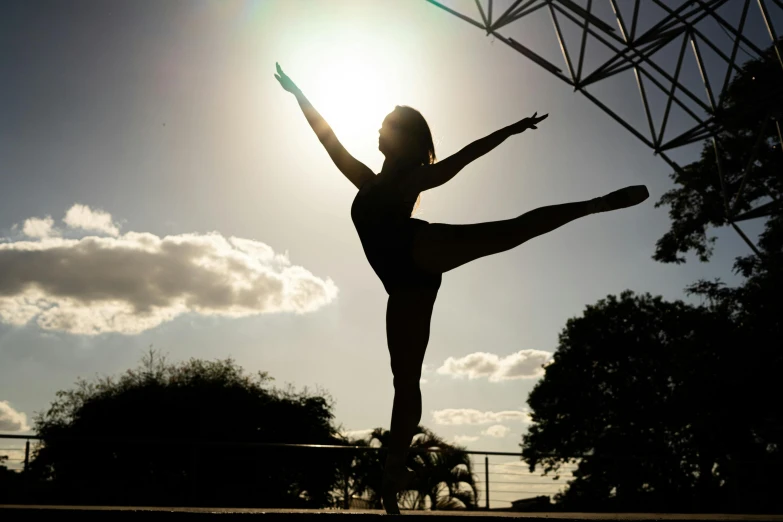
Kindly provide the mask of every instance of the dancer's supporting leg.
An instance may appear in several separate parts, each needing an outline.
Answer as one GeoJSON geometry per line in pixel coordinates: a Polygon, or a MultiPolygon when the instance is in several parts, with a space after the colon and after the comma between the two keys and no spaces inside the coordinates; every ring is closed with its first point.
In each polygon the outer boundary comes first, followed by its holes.
{"type": "Polygon", "coordinates": [[[540,207],[512,219],[490,222],[460,225],[434,223],[421,228],[414,239],[413,248],[413,257],[418,266],[425,270],[436,273],[443,273],[476,259],[511,249],[535,237],[546,233],[574,220],[591,214],[624,208],[638,204],[650,196],[645,186],[631,186],[590,200],[540,207]]]}
{"type": "Polygon", "coordinates": [[[412,288],[394,292],[388,299],[386,318],[387,339],[394,385],[394,400],[391,422],[389,451],[384,470],[385,485],[382,497],[385,510],[389,513],[400,513],[395,500],[399,489],[398,485],[405,480],[407,474],[405,464],[412,438],[421,419],[422,411],[422,399],[420,387],[421,370],[430,332],[430,322],[437,291],[429,288],[421,289],[412,288]]]}

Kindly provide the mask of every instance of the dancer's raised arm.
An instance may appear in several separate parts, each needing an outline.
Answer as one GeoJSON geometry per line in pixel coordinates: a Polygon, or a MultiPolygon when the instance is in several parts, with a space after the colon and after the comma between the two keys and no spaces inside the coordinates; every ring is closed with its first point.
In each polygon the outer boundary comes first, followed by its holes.
{"type": "Polygon", "coordinates": [[[536,124],[548,117],[548,113],[538,118],[535,112],[532,117],[525,118],[509,126],[496,131],[489,135],[473,142],[454,154],[443,160],[431,165],[425,165],[417,175],[413,177],[417,193],[442,185],[451,179],[469,163],[489,152],[511,136],[522,132],[527,129],[537,129],[536,124]]]}
{"type": "Polygon", "coordinates": [[[370,169],[351,155],[338,140],[333,130],[307,99],[302,92],[282,70],[280,66],[276,64],[278,74],[274,76],[285,90],[294,94],[308,122],[333,161],[337,167],[357,188],[361,188],[362,184],[369,179],[375,176],[370,169]]]}

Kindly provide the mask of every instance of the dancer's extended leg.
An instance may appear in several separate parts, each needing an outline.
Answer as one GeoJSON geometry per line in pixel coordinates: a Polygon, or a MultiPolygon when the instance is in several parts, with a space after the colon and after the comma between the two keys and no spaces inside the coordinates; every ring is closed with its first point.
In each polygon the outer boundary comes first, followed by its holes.
{"type": "Polygon", "coordinates": [[[640,203],[650,196],[645,186],[631,186],[590,200],[540,207],[512,219],[483,223],[459,225],[432,223],[419,231],[414,239],[413,250],[413,259],[419,267],[430,272],[443,273],[476,259],[511,249],[535,237],[546,233],[576,219],[595,213],[608,211],[635,205],[640,203]]]}

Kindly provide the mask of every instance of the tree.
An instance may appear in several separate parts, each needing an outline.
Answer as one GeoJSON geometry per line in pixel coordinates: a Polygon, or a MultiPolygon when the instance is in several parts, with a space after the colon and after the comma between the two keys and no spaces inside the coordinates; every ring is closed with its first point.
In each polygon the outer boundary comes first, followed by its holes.
{"type": "Polygon", "coordinates": [[[554,497],[564,510],[732,511],[741,506],[744,511],[782,509],[777,492],[783,484],[775,468],[781,464],[783,414],[769,406],[781,397],[765,379],[783,370],[780,357],[769,359],[743,354],[748,325],[736,321],[721,307],[696,307],[677,301],[671,303],[647,294],[638,297],[626,290],[618,299],[612,295],[585,309],[583,317],[568,319],[552,361],[528,397],[533,423],[523,440],[522,453],[532,472],[539,463],[546,474],[557,473],[565,462],[579,463],[566,493],[554,497]]]}
{"type": "MultiPolygon", "coordinates": [[[[431,510],[443,510],[460,509],[473,510],[477,508],[478,494],[470,460],[463,447],[450,445],[427,428],[418,426],[412,442],[406,465],[416,472],[416,477],[410,485],[411,490],[398,493],[398,501],[401,509],[410,509],[423,510],[429,504],[431,510]],[[436,449],[441,451],[426,451],[436,449]]],[[[358,482],[357,490],[366,495],[374,509],[382,509],[381,490],[385,452],[378,450],[362,452],[362,457],[357,459],[354,471],[354,476],[358,482]]],[[[362,444],[377,448],[388,448],[390,443],[390,431],[377,427],[362,444]]]]}
{"type": "Polygon", "coordinates": [[[247,376],[231,359],[212,361],[193,359],[180,364],[170,364],[154,352],[149,352],[140,365],[117,378],[108,377],[89,382],[80,378],[73,389],[58,392],[48,411],[36,415],[35,426],[44,443],[35,452],[30,471],[51,483],[56,501],[74,503],[304,507],[332,506],[331,492],[339,474],[337,450],[289,448],[266,448],[255,443],[335,444],[330,397],[297,393],[266,388],[271,378],[265,372],[247,376]]]}
{"type": "MultiPolygon", "coordinates": [[[[351,506],[351,499],[363,497],[368,491],[368,477],[379,463],[377,452],[373,450],[356,451],[346,450],[341,454],[340,465],[341,473],[336,485],[335,496],[335,505],[348,510],[351,506]]],[[[348,437],[337,434],[343,445],[366,448],[370,446],[369,440],[348,437]]]]}
{"type": "Polygon", "coordinates": [[[755,253],[735,259],[734,270],[746,278],[738,288],[726,288],[722,282],[700,280],[686,288],[686,294],[707,296],[710,305],[697,307],[625,291],[587,307],[584,316],[568,320],[553,360],[528,398],[534,424],[523,438],[523,457],[532,469],[542,464],[545,474],[558,473],[565,462],[579,463],[567,490],[554,498],[566,510],[707,511],[780,512],[783,507],[778,492],[783,483],[778,475],[783,459],[783,415],[776,406],[783,398],[778,382],[783,363],[780,299],[783,289],[783,157],[778,126],[783,126],[783,69],[772,46],[760,59],[748,61],[731,83],[714,117],[723,129],[716,140],[727,200],[724,195],[712,140],[705,141],[699,159],[670,175],[677,187],[665,193],[655,207],[670,205],[671,229],[656,243],[655,261],[683,264],[685,252],[694,251],[702,262],[709,261],[715,239],[706,237],[707,228],[754,216],[767,218],[755,253]]]}
{"type": "MultiPolygon", "coordinates": [[[[723,102],[716,111],[715,118],[723,129],[717,137],[719,155],[727,193],[731,199],[744,187],[731,216],[736,217],[757,207],[767,205],[759,216],[773,217],[783,215],[783,152],[778,128],[783,127],[783,69],[772,45],[761,58],[747,61],[728,87],[723,102]],[[748,164],[750,168],[743,184],[743,174],[748,164]]],[[[703,146],[700,159],[669,175],[677,187],[665,193],[655,206],[670,205],[671,228],[657,243],[653,260],[666,263],[685,263],[685,258],[677,255],[694,251],[702,262],[708,261],[712,254],[715,237],[707,238],[708,226],[719,227],[729,225],[712,140],[706,140],[703,146]]],[[[780,235],[778,219],[767,219],[765,235],[780,235]]],[[[733,200],[729,199],[728,206],[733,208],[733,200]]],[[[783,38],[778,45],[783,45],[783,38]]]]}
{"type": "MultiPolygon", "coordinates": [[[[730,84],[724,102],[715,115],[725,129],[719,137],[719,150],[728,193],[735,194],[739,191],[745,169],[749,167],[735,213],[766,218],[765,229],[759,238],[757,252],[735,258],[734,271],[746,278],[738,288],[728,288],[718,279],[711,281],[700,280],[686,288],[686,293],[707,297],[716,312],[738,326],[742,332],[734,346],[727,347],[727,353],[746,346],[754,352],[752,363],[739,365],[720,377],[736,382],[740,372],[746,399],[742,407],[743,421],[752,426],[757,448],[770,448],[763,455],[779,455],[783,424],[779,415],[770,414],[769,401],[780,402],[783,394],[776,385],[778,373],[783,366],[783,351],[779,349],[783,335],[783,316],[780,312],[780,300],[783,293],[783,166],[783,69],[774,47],[770,47],[760,59],[748,61],[730,84]]],[[[719,226],[727,224],[717,173],[708,167],[716,163],[710,143],[705,143],[700,160],[688,166],[682,175],[671,175],[680,188],[667,192],[656,206],[667,203],[671,204],[672,229],[658,241],[654,259],[664,262],[685,262],[675,254],[694,249],[702,261],[707,261],[711,254],[705,232],[708,225],[719,226]]],[[[769,468],[755,469],[745,465],[735,467],[745,473],[735,486],[735,495],[744,498],[762,495],[753,502],[757,506],[765,504],[763,481],[770,472],[769,468]]]]}
{"type": "Polygon", "coordinates": [[[9,484],[13,479],[12,474],[14,473],[8,469],[5,465],[8,459],[8,455],[0,455],[0,500],[6,501],[5,495],[3,493],[7,488],[9,484]]]}
{"type": "Polygon", "coordinates": [[[18,502],[24,499],[24,478],[23,473],[8,468],[7,463],[10,458],[6,455],[0,455],[0,504],[9,504],[18,502]]]}
{"type": "Polygon", "coordinates": [[[425,450],[437,449],[441,451],[424,451],[414,454],[411,468],[416,472],[416,478],[412,485],[413,489],[402,504],[417,509],[425,509],[425,499],[428,499],[432,510],[477,510],[478,492],[469,455],[464,453],[465,447],[451,445],[424,427],[419,427],[417,436],[411,448],[425,450]]]}

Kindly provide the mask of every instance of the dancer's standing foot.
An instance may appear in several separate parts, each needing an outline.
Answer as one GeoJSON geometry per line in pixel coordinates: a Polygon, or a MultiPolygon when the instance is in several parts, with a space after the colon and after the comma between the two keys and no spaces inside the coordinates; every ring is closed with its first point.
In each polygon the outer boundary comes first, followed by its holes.
{"type": "Polygon", "coordinates": [[[382,503],[387,514],[401,514],[397,502],[397,496],[398,492],[405,490],[415,476],[415,472],[410,470],[405,467],[403,458],[396,456],[390,455],[385,464],[381,492],[382,503]]]}

